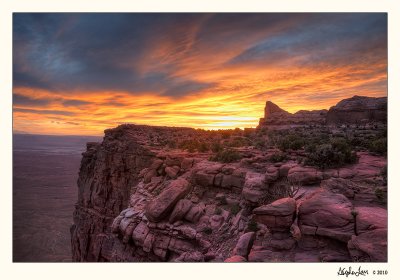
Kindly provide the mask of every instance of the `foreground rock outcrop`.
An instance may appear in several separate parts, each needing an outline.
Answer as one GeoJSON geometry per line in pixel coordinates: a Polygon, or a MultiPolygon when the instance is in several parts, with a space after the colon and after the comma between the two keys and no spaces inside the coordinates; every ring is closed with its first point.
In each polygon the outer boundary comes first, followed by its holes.
{"type": "MultiPolygon", "coordinates": [[[[386,160],[383,156],[363,151],[357,152],[357,162],[340,167],[322,169],[317,166],[307,166],[302,159],[305,150],[291,151],[284,157],[276,159],[276,149],[259,150],[251,146],[234,149],[225,149],[231,154],[240,153],[240,160],[213,161],[216,152],[209,151],[193,152],[189,145],[195,141],[216,136],[211,133],[204,135],[201,131],[192,129],[127,125],[122,125],[117,128],[106,130],[102,143],[88,143],[82,159],[78,182],[79,194],[74,215],[74,223],[71,227],[71,242],[74,261],[106,262],[113,261],[239,262],[387,261],[387,212],[384,200],[385,179],[381,169],[386,166],[386,160]],[[189,146],[187,149],[177,148],[175,143],[176,139],[189,146]]],[[[264,111],[270,121],[278,115],[287,120],[293,117],[272,103],[264,111]]],[[[316,114],[302,113],[302,120],[296,123],[309,123],[311,117],[317,123],[322,124],[321,118],[326,115],[326,111],[316,114]]]]}

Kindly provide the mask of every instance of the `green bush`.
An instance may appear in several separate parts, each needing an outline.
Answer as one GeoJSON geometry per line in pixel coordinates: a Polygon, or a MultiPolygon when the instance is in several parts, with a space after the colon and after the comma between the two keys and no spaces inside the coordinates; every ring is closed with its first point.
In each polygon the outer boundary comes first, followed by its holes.
{"type": "Polygon", "coordinates": [[[257,222],[253,220],[250,220],[247,225],[247,230],[245,231],[250,232],[248,231],[253,232],[257,232],[259,230],[257,222]]]}
{"type": "Polygon", "coordinates": [[[387,165],[385,165],[382,169],[380,173],[384,182],[385,185],[387,185],[387,165]]]}
{"type": "Polygon", "coordinates": [[[385,192],[383,188],[376,188],[375,191],[375,196],[378,198],[379,202],[384,203],[386,202],[386,197],[385,192]]]}
{"type": "Polygon", "coordinates": [[[371,141],[368,148],[371,152],[377,153],[381,155],[386,155],[387,153],[387,138],[380,138],[375,140],[371,141]]]}
{"type": "Polygon", "coordinates": [[[219,141],[218,142],[214,142],[211,144],[211,148],[212,152],[217,153],[223,150],[223,146],[221,145],[219,141]]]}
{"type": "Polygon", "coordinates": [[[241,159],[241,155],[237,152],[235,150],[229,149],[225,149],[221,151],[220,151],[214,156],[211,157],[210,160],[215,161],[226,163],[229,163],[237,161],[241,159]]]}
{"type": "Polygon", "coordinates": [[[216,208],[215,209],[214,214],[217,215],[221,215],[222,213],[222,209],[218,207],[216,208]]]}
{"type": "Polygon", "coordinates": [[[203,229],[203,233],[208,235],[212,234],[212,229],[210,227],[206,227],[203,229]]]}
{"type": "Polygon", "coordinates": [[[209,147],[207,143],[203,142],[201,142],[198,147],[198,151],[203,153],[208,151],[209,149],[209,147]]]}
{"type": "Polygon", "coordinates": [[[282,134],[282,135],[279,134],[277,135],[272,136],[273,141],[276,146],[277,147],[283,151],[290,149],[294,150],[298,150],[302,148],[305,144],[304,137],[301,136],[303,135],[297,134],[290,134],[286,135],[282,134]]]}
{"type": "Polygon", "coordinates": [[[230,204],[229,210],[230,208],[230,213],[233,215],[235,215],[240,212],[241,208],[238,204],[232,204],[231,206],[230,204]]]}
{"type": "Polygon", "coordinates": [[[270,161],[275,163],[278,162],[282,162],[286,160],[287,160],[287,154],[285,153],[275,153],[271,155],[269,159],[270,159],[270,161]]]}
{"type": "Polygon", "coordinates": [[[330,168],[335,167],[339,167],[348,164],[355,163],[357,159],[356,153],[352,151],[351,146],[347,143],[345,139],[341,138],[337,138],[331,140],[329,144],[313,145],[309,145],[306,150],[308,154],[304,164],[316,166],[322,169],[330,168]]]}

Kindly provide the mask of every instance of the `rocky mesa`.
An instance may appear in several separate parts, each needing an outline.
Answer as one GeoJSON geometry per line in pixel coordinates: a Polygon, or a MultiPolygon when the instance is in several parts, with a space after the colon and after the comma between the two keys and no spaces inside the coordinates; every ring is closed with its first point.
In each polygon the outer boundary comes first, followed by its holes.
{"type": "Polygon", "coordinates": [[[84,262],[150,262],[155,261],[186,262],[274,262],[387,261],[387,214],[386,199],[387,191],[386,164],[386,98],[355,97],[343,100],[329,110],[306,111],[290,114],[271,102],[266,102],[265,115],[257,129],[222,131],[205,131],[188,128],[147,126],[126,124],[106,131],[102,143],[88,143],[82,158],[78,182],[79,193],[71,228],[71,241],[73,260],[84,262]],[[302,128],[290,128],[282,133],[270,130],[269,125],[308,125],[302,128]],[[357,126],[350,128],[341,125],[352,119],[357,126]],[[314,124],[319,127],[307,127],[314,124]]]}
{"type": "Polygon", "coordinates": [[[386,123],[387,119],[387,97],[381,97],[377,98],[361,96],[354,96],[350,98],[344,99],[328,110],[312,110],[314,111],[301,110],[293,114],[289,113],[270,101],[267,101],[264,112],[264,118],[260,118],[259,126],[288,125],[327,125],[350,124],[365,124],[373,122],[377,122],[386,123]]]}

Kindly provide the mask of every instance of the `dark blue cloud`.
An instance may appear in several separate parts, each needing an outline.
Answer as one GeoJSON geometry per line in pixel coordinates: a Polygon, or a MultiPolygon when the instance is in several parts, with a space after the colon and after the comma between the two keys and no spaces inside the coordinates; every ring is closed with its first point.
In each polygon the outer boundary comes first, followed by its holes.
{"type": "Polygon", "coordinates": [[[14,108],[13,111],[16,112],[30,113],[42,115],[58,115],[67,116],[71,116],[75,115],[75,113],[67,111],[59,110],[42,110],[30,109],[18,108],[14,108]]]}
{"type": "Polygon", "coordinates": [[[69,99],[71,100],[66,100],[62,102],[63,105],[68,107],[72,106],[73,107],[77,107],[85,105],[91,104],[91,102],[89,102],[81,100],[69,99]]]}
{"type": "Polygon", "coordinates": [[[40,99],[36,99],[22,95],[21,95],[17,93],[13,93],[13,103],[14,105],[33,106],[44,106],[50,104],[50,102],[53,100],[51,99],[46,99],[42,98],[40,99]]]}
{"type": "Polygon", "coordinates": [[[77,90],[108,90],[123,91],[135,94],[143,92],[153,92],[174,97],[178,97],[210,88],[216,84],[195,81],[191,79],[177,76],[175,72],[183,60],[193,59],[203,52],[210,61],[218,53],[223,53],[236,46],[243,51],[225,63],[225,66],[253,63],[258,64],[279,63],[291,58],[298,58],[299,65],[337,63],[349,63],[349,58],[362,60],[371,55],[379,59],[386,56],[387,14],[278,14],[156,14],[150,13],[134,14],[108,14],[94,13],[88,14],[30,13],[16,13],[13,17],[13,78],[14,86],[32,87],[65,92],[77,90]],[[159,62],[152,57],[158,48],[165,46],[167,50],[159,62]]]}
{"type": "Polygon", "coordinates": [[[326,65],[339,65],[353,63],[365,59],[365,56],[375,55],[379,59],[386,57],[387,45],[387,18],[386,14],[367,14],[359,13],[357,14],[311,14],[308,19],[295,26],[285,31],[267,37],[256,45],[252,46],[226,63],[230,65],[252,63],[261,64],[270,63],[285,63],[289,60],[296,59],[297,65],[317,65],[320,63],[326,65]]]}

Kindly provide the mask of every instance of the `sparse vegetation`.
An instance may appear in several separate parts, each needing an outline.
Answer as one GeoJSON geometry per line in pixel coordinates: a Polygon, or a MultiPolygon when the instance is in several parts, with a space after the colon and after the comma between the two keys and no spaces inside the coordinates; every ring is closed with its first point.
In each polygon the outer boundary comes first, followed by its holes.
{"type": "Polygon", "coordinates": [[[305,164],[319,167],[321,169],[331,168],[334,167],[339,167],[347,164],[356,163],[357,159],[356,153],[352,150],[351,146],[347,143],[345,139],[341,138],[334,138],[327,144],[317,145],[319,146],[311,145],[307,146],[306,150],[308,153],[307,159],[305,160],[305,164]]]}
{"type": "Polygon", "coordinates": [[[205,227],[202,232],[207,235],[211,235],[212,233],[212,229],[209,227],[205,227]]]}
{"type": "Polygon", "coordinates": [[[381,175],[385,185],[387,185],[387,165],[385,165],[382,169],[381,171],[381,175]]]}
{"type": "Polygon", "coordinates": [[[222,209],[218,207],[216,207],[214,213],[216,215],[221,215],[222,213],[222,209]]]}
{"type": "Polygon", "coordinates": [[[370,151],[381,155],[386,155],[387,151],[387,137],[383,138],[376,139],[370,142],[368,147],[370,151]]]}
{"type": "Polygon", "coordinates": [[[251,221],[250,219],[247,225],[246,232],[257,232],[259,229],[257,222],[255,220],[251,219],[251,221]]]}
{"type": "Polygon", "coordinates": [[[233,215],[235,215],[240,212],[241,208],[238,204],[233,204],[229,206],[230,213],[233,215]]]}
{"type": "Polygon", "coordinates": [[[226,163],[229,163],[237,161],[241,159],[241,155],[239,153],[232,149],[227,148],[219,152],[215,155],[211,157],[210,156],[210,160],[215,161],[226,163]]]}
{"type": "Polygon", "coordinates": [[[282,152],[278,152],[280,153],[275,153],[269,157],[270,161],[275,163],[278,162],[282,162],[286,160],[287,160],[287,154],[282,152]]]}
{"type": "Polygon", "coordinates": [[[384,189],[381,187],[377,187],[375,190],[375,195],[377,198],[379,202],[384,203],[386,202],[386,195],[384,189]]]}

